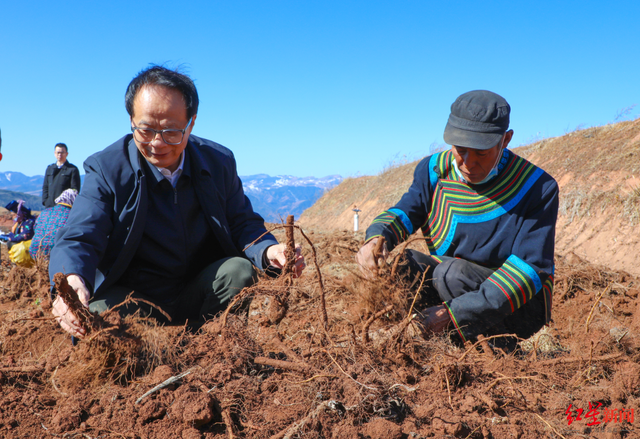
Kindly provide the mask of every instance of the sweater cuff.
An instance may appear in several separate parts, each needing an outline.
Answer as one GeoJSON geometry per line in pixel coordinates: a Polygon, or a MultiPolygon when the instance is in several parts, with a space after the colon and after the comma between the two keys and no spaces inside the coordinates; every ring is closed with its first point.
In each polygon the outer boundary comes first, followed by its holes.
{"type": "Polygon", "coordinates": [[[409,231],[405,225],[402,217],[393,211],[389,210],[390,211],[384,211],[375,218],[367,229],[365,243],[378,236],[384,237],[389,251],[393,250],[393,248],[401,242],[405,241],[410,235],[409,231]]]}
{"type": "Polygon", "coordinates": [[[460,337],[462,338],[463,342],[466,342],[467,340],[457,320],[447,302],[443,302],[450,316],[451,321],[455,327],[460,337]]]}

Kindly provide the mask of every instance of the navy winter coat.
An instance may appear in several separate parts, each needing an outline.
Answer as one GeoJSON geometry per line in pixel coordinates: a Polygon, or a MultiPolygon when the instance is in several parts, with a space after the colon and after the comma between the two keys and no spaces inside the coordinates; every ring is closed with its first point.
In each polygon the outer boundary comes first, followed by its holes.
{"type": "MultiPolygon", "coordinates": [[[[141,162],[144,158],[140,154],[130,133],[105,149],[89,157],[83,165],[86,173],[83,189],[76,199],[67,223],[56,236],[56,243],[51,253],[49,269],[51,281],[56,273],[75,274],[82,276],[90,291],[96,295],[115,284],[125,271],[141,240],[147,219],[147,182],[141,162]]],[[[245,195],[237,173],[235,159],[230,150],[214,142],[191,135],[186,148],[187,156],[191,162],[193,184],[200,204],[212,230],[226,256],[245,256],[259,268],[263,270],[263,254],[266,248],[278,243],[271,234],[266,234],[254,245],[242,251],[265,231],[263,218],[253,211],[250,201],[245,195]]]]}

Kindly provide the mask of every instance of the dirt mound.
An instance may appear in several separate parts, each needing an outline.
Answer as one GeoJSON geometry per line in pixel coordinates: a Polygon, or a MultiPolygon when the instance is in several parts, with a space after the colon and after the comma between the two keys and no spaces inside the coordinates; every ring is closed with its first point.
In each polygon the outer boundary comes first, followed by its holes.
{"type": "MultiPolygon", "coordinates": [[[[46,278],[38,268],[28,270],[2,265],[0,284],[0,437],[179,438],[523,438],[561,437],[638,438],[637,420],[629,418],[640,411],[640,315],[639,280],[626,273],[590,265],[574,254],[558,257],[553,322],[514,353],[502,351],[496,338],[462,346],[447,336],[423,337],[406,318],[411,311],[412,292],[387,279],[388,267],[377,282],[371,284],[359,276],[352,258],[360,243],[349,232],[325,233],[317,231],[306,233],[315,246],[317,271],[310,245],[297,232],[296,241],[302,242],[309,268],[297,280],[262,278],[258,284],[242,292],[229,310],[193,333],[185,327],[158,327],[153,321],[131,318],[119,323],[137,343],[129,355],[135,366],[120,374],[98,372],[113,370],[113,364],[95,353],[95,341],[84,340],[74,346],[51,317],[46,278]]],[[[103,339],[99,352],[118,351],[113,340],[103,339]]]]}

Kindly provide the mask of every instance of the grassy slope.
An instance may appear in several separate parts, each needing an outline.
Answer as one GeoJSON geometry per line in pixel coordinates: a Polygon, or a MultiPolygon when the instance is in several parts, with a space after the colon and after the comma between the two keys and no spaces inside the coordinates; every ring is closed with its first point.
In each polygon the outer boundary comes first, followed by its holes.
{"type": "Polygon", "coordinates": [[[391,168],[377,176],[367,176],[355,178],[347,178],[339,185],[327,192],[311,207],[303,212],[300,218],[300,222],[303,227],[325,230],[352,230],[354,213],[352,209],[356,207],[362,211],[359,213],[361,229],[365,229],[375,216],[382,210],[395,204],[411,184],[415,167],[418,161],[391,168]]]}
{"type": "Polygon", "coordinates": [[[556,178],[561,188],[561,214],[569,221],[578,220],[610,210],[609,214],[617,217],[632,226],[638,223],[638,199],[640,192],[640,118],[636,120],[576,131],[563,136],[544,140],[528,146],[518,149],[518,153],[544,169],[556,178]]]}

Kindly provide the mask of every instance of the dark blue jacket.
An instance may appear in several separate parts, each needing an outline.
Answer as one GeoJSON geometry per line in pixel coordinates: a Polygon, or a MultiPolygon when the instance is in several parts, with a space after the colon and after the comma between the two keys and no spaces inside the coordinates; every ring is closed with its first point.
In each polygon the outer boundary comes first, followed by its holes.
{"type": "MultiPolygon", "coordinates": [[[[142,158],[130,133],[105,149],[89,157],[84,163],[85,181],[81,192],[76,199],[67,223],[56,236],[56,243],[51,253],[49,268],[50,279],[58,272],[81,275],[89,289],[96,295],[115,284],[127,268],[141,240],[147,218],[147,178],[141,165],[142,158]]],[[[192,178],[197,197],[212,230],[226,256],[245,256],[259,268],[264,269],[262,256],[266,248],[278,243],[271,234],[267,234],[257,243],[242,252],[250,244],[265,232],[263,218],[253,211],[250,201],[244,194],[241,182],[237,174],[235,159],[230,150],[214,142],[191,135],[186,148],[187,156],[191,162],[192,178]]]]}

